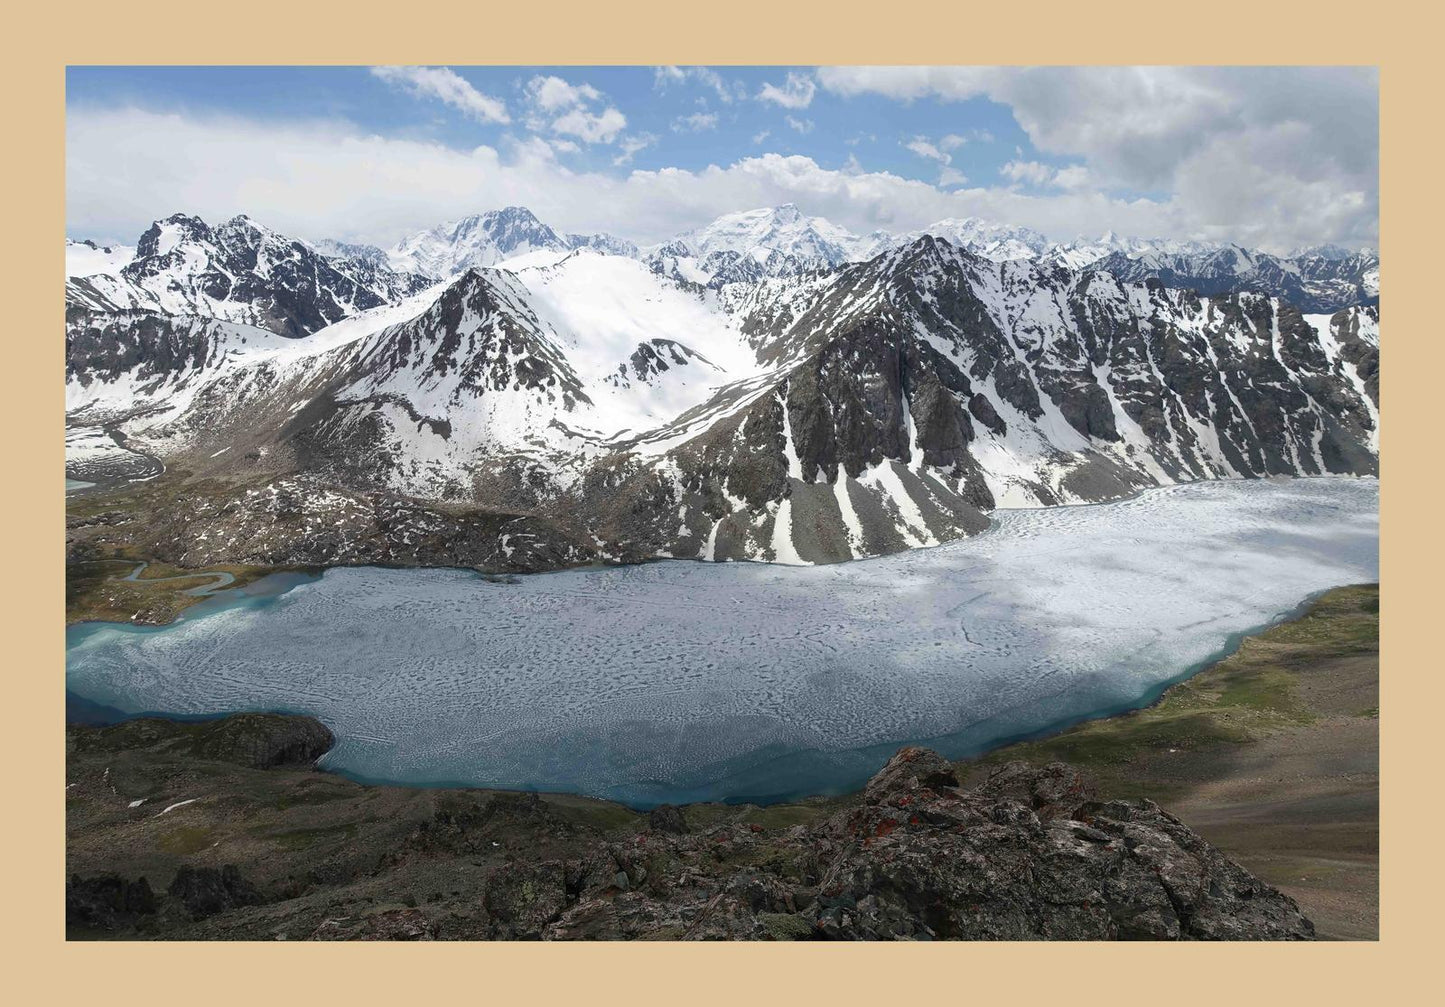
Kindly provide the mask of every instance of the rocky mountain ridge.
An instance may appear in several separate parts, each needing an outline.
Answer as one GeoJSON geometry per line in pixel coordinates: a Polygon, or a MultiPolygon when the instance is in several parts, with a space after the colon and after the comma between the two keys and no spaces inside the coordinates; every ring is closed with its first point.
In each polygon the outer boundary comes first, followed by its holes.
{"type": "Polygon", "coordinates": [[[305,336],[360,312],[386,305],[422,290],[430,282],[424,277],[396,272],[372,258],[340,258],[324,255],[307,243],[281,235],[240,215],[213,229],[198,217],[176,214],[152,225],[138,240],[134,257],[115,273],[70,278],[67,283],[67,307],[96,312],[120,313],[134,311],[216,318],[253,325],[291,338],[305,336]]]}
{"type": "MultiPolygon", "coordinates": [[[[1305,315],[1287,301],[1249,292],[1205,296],[1149,277],[1133,282],[1101,269],[1074,270],[1042,258],[992,260],[929,234],[865,260],[708,285],[584,245],[535,258],[533,217],[511,214],[473,228],[530,250],[498,267],[469,267],[443,282],[387,271],[363,249],[332,257],[239,219],[213,231],[194,218],[170,218],[151,229],[120,276],[71,281],[67,327],[67,413],[73,427],[96,430],[72,474],[101,469],[107,437],[190,473],[236,484],[236,499],[214,526],[164,527],[177,563],[362,561],[377,548],[347,539],[347,512],[376,513],[382,499],[452,502],[551,528],[551,544],[519,555],[829,562],[935,543],[983,529],[993,508],[1095,501],[1178,480],[1378,471],[1378,307],[1305,315]],[[253,513],[282,488],[332,503],[301,524],[256,536],[253,513]],[[157,295],[142,305],[98,296],[108,279],[157,295]]],[[[493,544],[475,557],[490,564],[517,548],[493,544]]],[[[793,213],[790,227],[817,237],[814,221],[793,213]]],[[[735,254],[732,265],[765,263],[735,254]]],[[[755,230],[767,220],[740,215],[755,230]]]]}

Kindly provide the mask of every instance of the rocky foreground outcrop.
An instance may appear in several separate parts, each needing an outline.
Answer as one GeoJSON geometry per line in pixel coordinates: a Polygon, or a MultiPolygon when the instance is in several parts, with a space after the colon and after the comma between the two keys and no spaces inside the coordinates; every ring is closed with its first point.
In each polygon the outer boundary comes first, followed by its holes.
{"type": "Polygon", "coordinates": [[[1098,798],[1074,767],[1009,763],[972,790],[962,788],[952,765],[931,750],[905,747],[857,795],[769,809],[666,805],[643,815],[602,801],[532,794],[362,786],[308,767],[332,743],[329,731],[309,718],[250,714],[198,725],[148,719],[108,728],[69,728],[66,921],[71,935],[214,939],[1159,939],[1312,939],[1314,930],[1294,901],[1246,872],[1154,803],[1098,798]]]}
{"type": "MultiPolygon", "coordinates": [[[[540,931],[547,938],[632,938],[680,928],[678,936],[732,939],[1312,939],[1314,929],[1292,900],[1250,875],[1150,801],[1103,801],[1092,796],[1077,770],[1058,762],[1040,770],[1011,762],[973,791],[962,791],[950,763],[929,749],[903,748],[866,787],[862,805],[840,812],[815,829],[797,825],[778,841],[761,841],[751,829],[722,829],[699,835],[650,834],[608,850],[620,871],[609,880],[609,864],[588,869],[577,901],[540,931]],[[650,886],[646,875],[630,890],[642,849],[659,846],[686,867],[650,886]]],[[[522,882],[536,885],[545,873],[522,882]]]]}

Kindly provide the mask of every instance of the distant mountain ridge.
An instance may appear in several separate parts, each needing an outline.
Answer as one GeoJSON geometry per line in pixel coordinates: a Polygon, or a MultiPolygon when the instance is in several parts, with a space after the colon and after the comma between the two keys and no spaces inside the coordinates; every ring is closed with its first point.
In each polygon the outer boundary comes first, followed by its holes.
{"type": "Polygon", "coordinates": [[[921,229],[894,234],[880,229],[862,237],[821,217],[805,215],[795,203],[723,215],[707,225],[648,248],[605,234],[563,236],[523,207],[510,207],[466,218],[404,239],[388,253],[393,268],[443,279],[471,266],[489,266],[544,250],[558,256],[579,246],[641,259],[654,271],[675,279],[711,287],[835,268],[911,244],[925,234],[941,238],[974,254],[996,261],[1043,259],[1068,267],[1108,270],[1126,280],[1156,279],[1211,295],[1249,289],[1287,298],[1307,312],[1322,312],[1378,301],[1378,255],[1371,250],[1350,251],[1333,245],[1303,249],[1291,256],[1276,256],[1225,243],[1135,238],[1112,233],[1058,243],[1031,229],[970,218],[944,219],[921,229]]]}
{"type": "MultiPolygon", "coordinates": [[[[473,267],[488,267],[512,261],[519,266],[546,264],[579,247],[641,260],[662,276],[713,288],[829,269],[871,258],[929,235],[993,261],[1041,259],[1070,268],[1108,271],[1127,281],[1154,279],[1209,295],[1250,289],[1286,299],[1308,313],[1330,312],[1354,305],[1379,302],[1379,256],[1373,249],[1350,250],[1334,245],[1310,246],[1282,257],[1227,243],[1129,237],[1111,233],[1059,243],[1032,229],[971,218],[949,218],[916,230],[894,234],[880,229],[862,237],[821,217],[808,217],[794,203],[724,215],[707,225],[645,248],[615,235],[563,233],[546,224],[526,207],[512,206],[465,217],[408,236],[389,248],[325,240],[307,246],[324,256],[366,266],[369,274],[358,277],[366,286],[393,285],[386,272],[440,281],[473,267]]],[[[140,253],[118,246],[101,249],[93,243],[66,242],[70,277],[115,273],[140,253]]],[[[145,302],[145,296],[122,295],[111,302],[145,302]]],[[[97,303],[105,299],[110,286],[100,282],[97,303]]]]}

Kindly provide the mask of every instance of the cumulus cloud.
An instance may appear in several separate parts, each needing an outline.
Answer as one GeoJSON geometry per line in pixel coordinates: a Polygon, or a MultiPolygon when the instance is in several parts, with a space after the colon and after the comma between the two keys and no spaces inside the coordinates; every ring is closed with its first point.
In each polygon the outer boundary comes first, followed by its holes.
{"type": "Polygon", "coordinates": [[[799,110],[806,108],[810,105],[816,92],[817,86],[813,79],[807,75],[789,71],[783,84],[764,83],[757,96],[759,100],[771,102],[788,109],[799,110]]]}
{"type": "Polygon", "coordinates": [[[791,128],[801,134],[805,134],[811,132],[815,124],[812,119],[801,119],[789,115],[784,117],[786,124],[791,128]]]}
{"type": "Polygon", "coordinates": [[[672,123],[672,129],[677,132],[700,132],[715,129],[718,122],[718,115],[714,113],[706,113],[701,112],[675,118],[672,123]]]}
{"type": "Polygon", "coordinates": [[[526,92],[531,102],[542,111],[553,111],[573,107],[586,102],[598,100],[602,94],[594,87],[585,83],[573,85],[561,78],[549,75],[533,77],[526,85],[526,92]]]}
{"type": "Polygon", "coordinates": [[[946,150],[955,149],[967,141],[963,138],[953,133],[940,138],[936,144],[923,136],[918,136],[903,145],[909,150],[919,157],[936,162],[939,166],[939,176],[938,185],[943,188],[955,187],[967,183],[967,177],[959,170],[952,166],[953,157],[946,150]]]}
{"type": "Polygon", "coordinates": [[[524,89],[528,105],[527,126],[535,132],[549,131],[555,134],[575,137],[585,143],[612,144],[627,126],[627,118],[617,108],[603,104],[604,95],[589,83],[572,84],[558,76],[538,76],[529,79],[524,89]]]}
{"type": "Polygon", "coordinates": [[[1051,181],[1055,174],[1054,169],[1040,162],[1034,161],[1013,160],[1002,165],[999,170],[1000,175],[1015,183],[1035,185],[1044,185],[1051,181]]]}
{"type": "Polygon", "coordinates": [[[625,136],[619,140],[618,145],[620,152],[613,160],[614,166],[621,166],[631,163],[636,153],[656,143],[658,139],[656,135],[644,132],[625,136]]]}
{"type": "MultiPolygon", "coordinates": [[[[619,175],[574,170],[558,160],[551,144],[536,136],[499,148],[489,145],[461,151],[437,142],[379,136],[344,122],[325,120],[285,122],[161,113],[135,109],[76,109],[67,117],[67,224],[72,235],[138,236],[152,221],[180,210],[218,221],[243,212],[285,232],[309,239],[334,238],[389,244],[405,234],[468,213],[514,204],[527,205],[554,226],[579,233],[603,229],[640,242],[659,241],[741,208],[791,203],[857,231],[916,229],[946,217],[976,216],[1031,226],[1060,237],[1112,229],[1135,234],[1176,234],[1184,224],[1173,203],[1112,198],[1096,191],[1042,195],[1000,189],[964,188],[949,190],[887,172],[828,168],[808,157],[766,154],[694,171],[670,168],[619,175]]],[[[1289,235],[1284,240],[1298,245],[1316,240],[1316,235],[1289,235]]]]}
{"type": "Polygon", "coordinates": [[[504,124],[511,122],[504,102],[482,93],[455,72],[445,67],[403,66],[378,66],[370,68],[372,75],[392,86],[418,97],[438,100],[461,111],[480,122],[504,124]]]}
{"type": "Polygon", "coordinates": [[[937,145],[920,136],[903,145],[908,149],[920,157],[936,161],[946,165],[951,163],[953,157],[946,153],[937,145]]]}
{"type": "Polygon", "coordinates": [[[1088,170],[1082,165],[1071,165],[1059,169],[1053,173],[1051,184],[1059,188],[1069,190],[1077,190],[1090,186],[1091,182],[1088,170]]]}
{"type": "Polygon", "coordinates": [[[581,107],[570,110],[551,123],[551,129],[557,133],[575,136],[587,143],[612,143],[627,125],[626,117],[615,108],[609,107],[596,113],[581,107]]]}
{"type": "Polygon", "coordinates": [[[816,72],[821,87],[841,95],[882,94],[905,102],[927,97],[953,102],[982,97],[1007,105],[1035,148],[1044,153],[1081,158],[1084,174],[1060,172],[1053,181],[1061,188],[1167,194],[1187,234],[1223,238],[1269,247],[1287,247],[1290,234],[1349,243],[1372,243],[1378,236],[1378,72],[1368,67],[827,67],[816,72]]]}

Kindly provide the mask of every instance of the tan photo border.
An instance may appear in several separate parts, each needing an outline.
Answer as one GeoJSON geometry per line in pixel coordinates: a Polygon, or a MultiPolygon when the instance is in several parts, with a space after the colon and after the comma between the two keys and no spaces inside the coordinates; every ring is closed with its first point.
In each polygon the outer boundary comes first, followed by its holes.
{"type": "Polygon", "coordinates": [[[679,1005],[958,1003],[1248,1003],[1381,1005],[1431,999],[1439,981],[1425,954],[1437,931],[1439,781],[1441,647],[1432,638],[1442,466],[1442,272],[1439,203],[1439,35],[1404,3],[1120,2],[945,4],[697,2],[395,3],[92,3],[12,7],[7,16],[3,288],[3,387],[9,575],[4,578],[6,703],[3,889],[5,988],[16,1004],[318,1003],[595,1004],[665,1001],[679,1005]],[[66,64],[181,64],[1079,64],[1361,64],[1381,67],[1381,244],[1389,313],[1384,383],[1388,385],[1382,566],[1386,569],[1382,691],[1381,941],[1330,945],[1172,945],[953,944],[904,946],[621,944],[547,945],[442,943],[430,946],[84,943],[64,942],[63,693],[63,355],[64,89],[66,64]],[[1418,992],[1392,997],[1387,987],[1414,976],[1418,992]]]}

